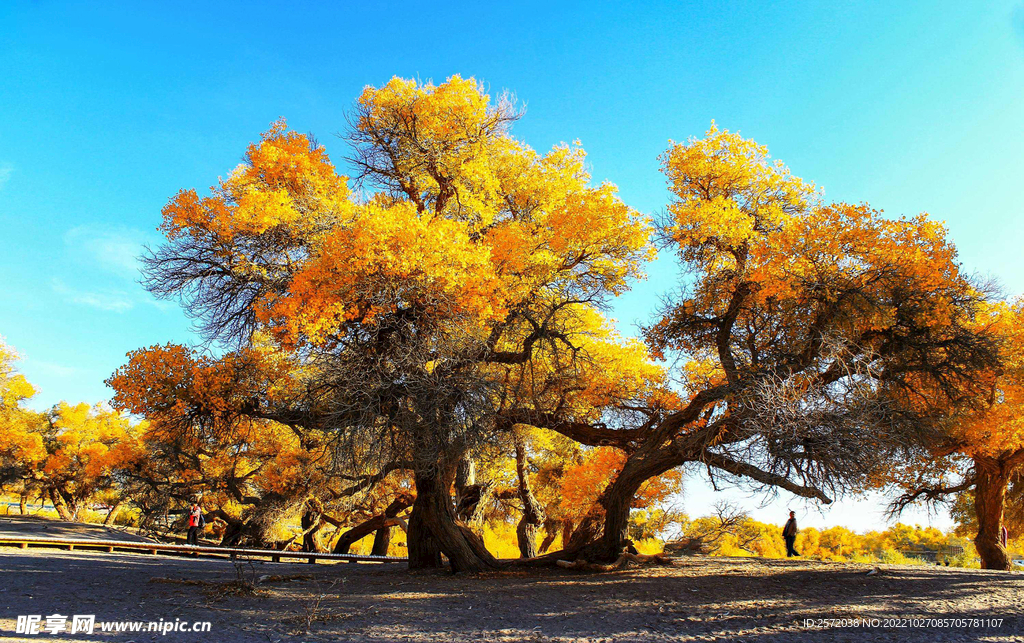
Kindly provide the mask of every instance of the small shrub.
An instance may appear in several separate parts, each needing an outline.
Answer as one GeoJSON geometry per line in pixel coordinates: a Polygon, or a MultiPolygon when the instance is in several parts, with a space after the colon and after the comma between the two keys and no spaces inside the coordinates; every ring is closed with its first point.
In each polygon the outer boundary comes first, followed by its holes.
{"type": "Polygon", "coordinates": [[[115,516],[113,523],[114,525],[126,527],[134,527],[138,525],[138,519],[139,515],[138,512],[123,510],[115,516]]]}
{"type": "Polygon", "coordinates": [[[650,555],[662,553],[664,549],[664,543],[661,539],[655,538],[648,538],[634,541],[634,545],[639,553],[650,555]]]}
{"type": "Polygon", "coordinates": [[[902,553],[894,549],[887,548],[878,553],[878,562],[885,564],[918,565],[926,564],[922,560],[906,556],[902,553]]]}
{"type": "Polygon", "coordinates": [[[980,568],[980,563],[976,559],[975,551],[966,549],[963,552],[954,556],[949,556],[943,561],[952,567],[969,568],[980,568]]]}

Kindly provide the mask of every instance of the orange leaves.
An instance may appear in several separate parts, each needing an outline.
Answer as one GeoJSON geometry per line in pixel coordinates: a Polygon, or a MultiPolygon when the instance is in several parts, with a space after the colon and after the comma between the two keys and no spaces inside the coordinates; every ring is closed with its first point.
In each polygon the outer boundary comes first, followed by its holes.
{"type": "Polygon", "coordinates": [[[0,336],[0,463],[5,459],[33,465],[45,458],[46,451],[39,430],[43,418],[38,414],[23,407],[23,402],[35,394],[35,389],[15,368],[15,363],[19,357],[16,351],[4,342],[0,336]]]}
{"type": "Polygon", "coordinates": [[[620,471],[626,460],[626,454],[619,450],[608,447],[600,447],[585,453],[581,462],[567,466],[561,484],[562,507],[577,507],[585,513],[597,499],[600,494],[620,471]]]}
{"type": "MultiPolygon", "coordinates": [[[[955,249],[942,226],[923,215],[892,220],[866,205],[823,204],[814,186],[792,176],[782,162],[770,160],[766,147],[712,125],[705,138],[671,146],[661,159],[675,199],[669,208],[672,218],[665,231],[677,242],[679,255],[685,261],[693,283],[687,297],[647,333],[653,348],[659,352],[672,347],[699,358],[717,352],[714,328],[733,305],[737,328],[777,329],[774,335],[761,331],[774,347],[796,340],[812,325],[822,323],[824,312],[845,325],[841,332],[856,337],[895,326],[898,309],[918,327],[943,328],[963,321],[968,281],[960,272],[955,249]]],[[[771,345],[758,346],[748,340],[741,350],[772,351],[771,345]]]]}
{"type": "Polygon", "coordinates": [[[642,262],[654,257],[649,221],[620,200],[614,185],[607,183],[592,188],[585,163],[586,153],[578,146],[558,145],[543,157],[521,144],[510,144],[499,148],[494,165],[499,178],[504,205],[508,210],[502,214],[501,222],[488,231],[488,239],[498,271],[507,279],[516,278],[525,290],[553,282],[565,284],[580,283],[582,277],[609,292],[618,293],[625,289],[626,279],[642,277],[642,262]]]}
{"type": "Polygon", "coordinates": [[[499,295],[500,283],[494,275],[487,250],[472,242],[464,223],[422,216],[410,203],[400,203],[388,207],[373,203],[359,208],[350,224],[334,230],[315,255],[310,257],[295,275],[287,293],[268,297],[260,306],[261,320],[272,328],[279,340],[292,345],[301,338],[314,343],[321,343],[347,321],[368,322],[381,313],[392,313],[398,305],[412,306],[439,317],[465,315],[484,321],[505,315],[499,295]]]}
{"type": "MultiPolygon", "coordinates": [[[[627,459],[626,454],[620,450],[609,447],[600,447],[583,452],[581,460],[566,466],[560,482],[560,517],[578,520],[584,516],[622,469],[627,459]]],[[[665,500],[668,496],[681,490],[682,472],[674,469],[648,480],[642,485],[633,502],[634,508],[647,508],[665,500]]]]}
{"type": "Polygon", "coordinates": [[[52,423],[54,430],[48,444],[49,455],[41,468],[48,476],[74,478],[79,485],[88,486],[117,469],[129,466],[142,455],[141,445],[137,442],[138,432],[128,419],[113,411],[84,404],[72,405],[62,402],[54,410],[52,423]]]}
{"type": "Polygon", "coordinates": [[[200,416],[209,418],[217,430],[231,430],[243,407],[274,394],[289,385],[290,363],[254,348],[244,349],[215,359],[179,345],[168,344],[130,352],[128,363],[119,368],[106,382],[116,392],[111,402],[115,408],[134,414],[142,415],[156,423],[190,422],[200,416]]]}
{"type": "Polygon", "coordinates": [[[264,134],[259,144],[249,144],[244,162],[213,190],[213,196],[200,198],[195,190],[181,190],[164,208],[162,229],[171,240],[184,233],[201,238],[208,235],[225,244],[231,244],[237,235],[261,235],[278,229],[290,235],[315,234],[319,228],[338,218],[344,217],[350,208],[347,180],[336,173],[323,147],[312,142],[307,136],[286,130],[284,120],[279,120],[264,134]]]}
{"type": "Polygon", "coordinates": [[[998,338],[1001,344],[1002,366],[999,370],[978,374],[990,392],[988,398],[955,427],[955,433],[964,442],[963,452],[973,456],[1000,458],[1024,448],[1024,299],[1019,299],[1012,304],[1000,302],[986,308],[978,321],[985,331],[998,338]]]}
{"type": "MultiPolygon", "coordinates": [[[[295,432],[279,423],[255,416],[260,404],[286,402],[293,392],[292,361],[261,345],[240,350],[215,359],[183,347],[169,344],[135,351],[129,354],[129,360],[107,382],[115,391],[114,406],[146,417],[149,423],[141,437],[150,454],[184,453],[188,455],[178,463],[187,465],[172,474],[187,480],[214,479],[238,476],[249,470],[260,472],[252,481],[265,489],[281,491],[288,487],[307,483],[310,475],[308,463],[324,454],[301,443],[295,432]]],[[[160,467],[177,460],[175,456],[166,462],[151,463],[160,467]]]]}
{"type": "Polygon", "coordinates": [[[278,121],[247,149],[245,160],[205,198],[190,189],[179,192],[164,209],[163,229],[169,242],[153,281],[160,291],[211,294],[221,288],[283,346],[320,345],[345,334],[355,324],[374,324],[382,317],[409,308],[434,325],[452,323],[483,331],[539,297],[603,298],[624,291],[628,279],[642,276],[642,263],[653,255],[648,221],[620,201],[613,185],[591,186],[582,148],[561,144],[543,157],[509,135],[506,125],[516,118],[506,98],[493,105],[476,81],[455,76],[439,86],[394,78],[382,88],[366,87],[357,105],[354,160],[367,186],[379,192],[353,196],[322,148],[278,121]],[[240,289],[253,296],[241,304],[236,296],[240,289]]]}
{"type": "Polygon", "coordinates": [[[94,407],[84,404],[72,405],[62,402],[44,415],[23,410],[16,414],[0,413],[0,461],[7,481],[20,481],[26,493],[55,493],[74,506],[93,495],[98,489],[110,487],[112,474],[117,470],[131,466],[143,458],[137,428],[125,417],[100,405],[94,407]]]}
{"type": "Polygon", "coordinates": [[[659,476],[651,478],[644,482],[637,493],[632,505],[635,508],[648,508],[656,506],[668,499],[670,495],[678,493],[682,490],[683,474],[680,469],[672,469],[659,476]]]}
{"type": "Polygon", "coordinates": [[[141,415],[174,407],[179,399],[181,390],[189,385],[194,359],[191,350],[179,345],[168,344],[133,351],[128,354],[129,362],[119,368],[106,382],[115,392],[112,405],[129,413],[141,415]]]}
{"type": "MultiPolygon", "coordinates": [[[[865,205],[856,206],[841,203],[815,208],[800,216],[793,217],[761,243],[750,246],[748,279],[758,285],[755,301],[799,299],[806,284],[827,281],[837,288],[869,290],[874,287],[880,293],[897,286],[915,291],[940,293],[952,287],[966,287],[966,282],[959,272],[955,248],[946,238],[944,228],[923,215],[910,219],[888,219],[865,205]]],[[[932,312],[935,324],[949,323],[937,307],[932,312]]],[[[892,322],[884,318],[874,321],[884,327],[892,322]]]]}

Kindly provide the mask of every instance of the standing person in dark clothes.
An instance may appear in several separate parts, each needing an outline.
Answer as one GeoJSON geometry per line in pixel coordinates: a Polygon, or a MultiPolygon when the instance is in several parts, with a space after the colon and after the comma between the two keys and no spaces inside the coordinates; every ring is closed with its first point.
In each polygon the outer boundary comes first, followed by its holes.
{"type": "Polygon", "coordinates": [[[799,556],[799,553],[795,550],[794,545],[798,529],[794,511],[790,511],[790,516],[782,532],[786,543],[787,557],[799,556]]]}
{"type": "Polygon", "coordinates": [[[192,503],[189,512],[188,525],[187,544],[192,545],[197,545],[199,534],[201,534],[205,524],[205,520],[197,500],[192,503]]]}

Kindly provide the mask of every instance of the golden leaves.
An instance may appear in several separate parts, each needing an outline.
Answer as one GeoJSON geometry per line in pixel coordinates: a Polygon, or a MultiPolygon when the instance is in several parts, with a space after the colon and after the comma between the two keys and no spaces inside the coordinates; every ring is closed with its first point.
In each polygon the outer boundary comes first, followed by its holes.
{"type": "Polygon", "coordinates": [[[0,413],[5,409],[12,409],[35,394],[35,389],[25,378],[22,374],[16,372],[14,364],[19,357],[16,351],[12,348],[0,336],[0,413]]]}
{"type": "Polygon", "coordinates": [[[19,357],[16,351],[0,338],[0,459],[9,458],[17,462],[28,463],[33,465],[45,458],[46,452],[40,431],[43,418],[38,414],[21,406],[24,402],[35,394],[35,389],[15,368],[15,363],[19,357]]]}
{"type": "Polygon", "coordinates": [[[295,275],[286,293],[270,296],[259,304],[259,315],[281,342],[293,344],[301,339],[315,343],[322,343],[348,321],[370,322],[376,315],[393,312],[396,304],[411,306],[432,315],[467,315],[484,322],[504,315],[499,282],[492,269],[487,248],[473,242],[465,225],[459,222],[432,218],[419,213],[412,204],[401,202],[389,206],[373,203],[357,208],[353,220],[346,226],[337,228],[324,241],[317,254],[309,258],[295,275]],[[380,295],[389,291],[399,291],[401,296],[389,301],[380,295]]]}
{"type": "Polygon", "coordinates": [[[730,305],[740,300],[736,324],[779,328],[775,343],[796,337],[813,323],[827,301],[846,302],[851,335],[890,328],[895,323],[896,303],[910,293],[923,296],[915,300],[914,324],[939,328],[950,325],[961,314],[957,297],[969,289],[968,281],[960,272],[955,249],[942,225],[923,215],[892,220],[865,204],[822,203],[814,186],[793,176],[781,162],[771,160],[765,147],[712,125],[704,138],[673,145],[661,158],[674,198],[668,209],[673,217],[664,230],[676,243],[693,281],[688,298],[652,327],[647,335],[656,351],[675,348],[696,357],[716,350],[708,329],[725,316],[730,305]],[[874,303],[853,311],[851,300],[874,303]]]}
{"type": "Polygon", "coordinates": [[[172,245],[184,235],[229,278],[257,285],[261,294],[250,305],[262,327],[285,347],[328,342],[353,323],[368,324],[403,307],[413,307],[440,324],[449,319],[485,329],[537,297],[559,292],[597,298],[623,292],[629,279],[642,276],[642,263],[653,256],[648,221],[623,203],[610,183],[592,187],[580,146],[561,145],[542,156],[509,135],[505,126],[513,117],[503,99],[496,107],[476,81],[455,76],[438,86],[395,78],[381,88],[367,87],[358,101],[354,137],[366,145],[357,149],[357,163],[382,191],[357,199],[334,169],[323,147],[277,122],[247,151],[246,160],[204,198],[191,189],[179,192],[164,209],[164,231],[172,245]]]}
{"type": "Polygon", "coordinates": [[[262,235],[276,230],[291,235],[315,235],[319,229],[346,215],[350,207],[347,179],[337,174],[323,147],[311,141],[307,136],[286,130],[284,120],[278,120],[262,137],[259,143],[249,145],[243,162],[212,190],[213,196],[200,198],[195,190],[181,190],[164,208],[162,229],[170,240],[184,233],[201,238],[208,234],[223,244],[231,244],[237,235],[262,235]]]}
{"type": "Polygon", "coordinates": [[[32,484],[78,492],[86,495],[93,486],[119,468],[127,465],[141,456],[136,437],[136,429],[126,417],[100,405],[92,407],[86,404],[70,405],[63,401],[48,413],[36,413],[19,405],[34,391],[24,378],[13,371],[14,352],[0,342],[0,462],[19,478],[32,484]]]}
{"type": "Polygon", "coordinates": [[[983,381],[990,392],[988,399],[980,406],[967,415],[956,427],[956,432],[963,441],[963,451],[970,455],[999,458],[1024,448],[1024,297],[1012,303],[999,302],[986,306],[980,313],[977,324],[985,332],[999,339],[1002,359],[1001,369],[978,373],[978,378],[983,381]]]}

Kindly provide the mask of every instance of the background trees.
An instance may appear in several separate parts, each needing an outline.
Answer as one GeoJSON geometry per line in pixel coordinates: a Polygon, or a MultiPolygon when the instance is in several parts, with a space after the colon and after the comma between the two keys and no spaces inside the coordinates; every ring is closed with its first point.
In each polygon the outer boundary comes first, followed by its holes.
{"type": "Polygon", "coordinates": [[[42,439],[45,456],[34,462],[27,458],[21,459],[22,475],[26,488],[50,499],[61,518],[65,520],[76,520],[83,505],[99,493],[116,489],[116,473],[142,456],[137,440],[137,429],[122,415],[102,406],[91,407],[84,403],[73,406],[62,402],[43,417],[43,421],[35,427],[42,439]]]}
{"type": "MultiPolygon", "coordinates": [[[[14,370],[15,352],[0,341],[0,484],[5,490],[11,488],[21,494],[23,510],[26,497],[35,497],[49,500],[62,520],[77,520],[82,507],[103,492],[116,490],[118,472],[140,458],[141,451],[137,442],[137,428],[126,418],[108,408],[84,404],[72,405],[62,402],[48,412],[38,413],[24,407],[23,403],[35,393],[33,387],[14,370]]],[[[116,509],[116,502],[108,517],[112,517],[116,509]]]]}
{"type": "Polygon", "coordinates": [[[23,511],[29,490],[24,474],[27,467],[39,462],[46,456],[42,437],[38,430],[41,419],[37,414],[24,407],[24,402],[35,394],[35,389],[15,368],[18,354],[0,338],[0,484],[4,490],[16,491],[20,496],[23,511]]]}

